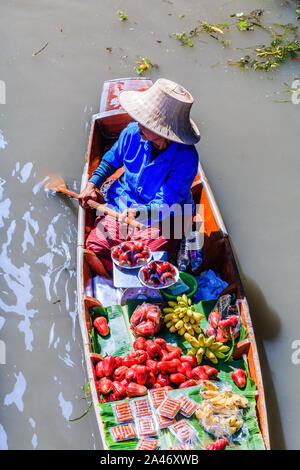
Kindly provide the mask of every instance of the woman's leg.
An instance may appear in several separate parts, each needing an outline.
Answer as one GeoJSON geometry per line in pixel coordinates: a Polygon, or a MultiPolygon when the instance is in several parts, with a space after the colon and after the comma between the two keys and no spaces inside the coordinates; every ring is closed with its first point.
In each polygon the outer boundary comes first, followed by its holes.
{"type": "MultiPolygon", "coordinates": [[[[161,227],[154,226],[150,226],[145,230],[136,229],[125,225],[119,226],[119,222],[109,215],[104,215],[97,218],[86,242],[86,248],[91,250],[100,258],[106,269],[110,271],[112,269],[111,250],[114,246],[118,245],[126,240],[141,240],[146,242],[147,246],[153,251],[166,251],[170,253],[174,252],[175,248],[181,239],[174,239],[173,237],[167,238],[162,233],[161,227]]],[[[173,226],[171,232],[174,233],[173,226]]]]}
{"type": "Polygon", "coordinates": [[[96,218],[92,229],[87,238],[86,243],[86,248],[91,250],[100,258],[104,265],[109,272],[113,266],[111,256],[111,248],[115,246],[120,244],[125,239],[121,239],[120,237],[119,224],[114,218],[109,215],[105,215],[96,218]]]}

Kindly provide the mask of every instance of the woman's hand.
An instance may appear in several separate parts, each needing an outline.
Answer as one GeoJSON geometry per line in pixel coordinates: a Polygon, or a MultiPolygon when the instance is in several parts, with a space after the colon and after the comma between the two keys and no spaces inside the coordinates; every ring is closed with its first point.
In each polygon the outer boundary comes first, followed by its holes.
{"type": "Polygon", "coordinates": [[[80,203],[83,208],[87,208],[89,207],[87,203],[88,200],[91,199],[95,201],[97,201],[97,197],[96,186],[94,183],[88,182],[85,187],[82,191],[79,196],[79,201],[80,203]]]}
{"type": "Polygon", "coordinates": [[[125,219],[128,218],[132,221],[135,220],[135,219],[137,215],[137,210],[132,208],[133,209],[126,209],[120,214],[119,219],[119,223],[121,224],[125,224],[125,219]]]}

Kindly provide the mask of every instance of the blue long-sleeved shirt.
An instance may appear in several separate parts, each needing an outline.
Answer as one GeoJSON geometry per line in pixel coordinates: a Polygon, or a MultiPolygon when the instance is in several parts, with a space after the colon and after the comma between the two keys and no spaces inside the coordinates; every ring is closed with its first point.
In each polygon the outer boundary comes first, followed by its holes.
{"type": "MultiPolygon", "coordinates": [[[[194,145],[188,145],[172,142],[167,149],[160,154],[151,162],[151,143],[142,139],[139,133],[138,123],[134,122],[129,124],[122,132],[118,140],[104,156],[102,161],[109,164],[115,169],[120,168],[124,165],[124,174],[110,186],[106,195],[106,202],[117,210],[121,212],[127,208],[144,206],[159,209],[177,204],[181,207],[188,204],[192,207],[192,198],[190,187],[196,175],[198,166],[198,154],[194,145]]],[[[94,171],[90,181],[99,186],[104,181],[101,165],[94,171]]]]}

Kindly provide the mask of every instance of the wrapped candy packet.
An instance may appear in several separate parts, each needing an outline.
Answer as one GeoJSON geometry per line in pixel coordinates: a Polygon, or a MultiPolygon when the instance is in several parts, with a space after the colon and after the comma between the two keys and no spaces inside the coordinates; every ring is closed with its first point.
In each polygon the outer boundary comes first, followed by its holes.
{"type": "Polygon", "coordinates": [[[154,408],[158,408],[167,396],[167,390],[164,388],[160,388],[158,389],[153,389],[149,391],[152,403],[154,408]]]}
{"type": "Polygon", "coordinates": [[[172,419],[176,416],[180,409],[181,405],[179,400],[176,400],[167,396],[159,407],[158,410],[159,414],[164,417],[172,419]]]}
{"type": "Polygon", "coordinates": [[[139,441],[139,442],[136,448],[136,450],[155,450],[158,446],[158,441],[157,439],[143,438],[139,441]]]}
{"type": "Polygon", "coordinates": [[[168,448],[170,449],[168,450],[194,450],[194,446],[193,448],[190,444],[177,444],[168,448]]]}
{"type": "Polygon", "coordinates": [[[152,409],[148,397],[141,397],[143,398],[134,399],[132,402],[133,411],[136,418],[139,418],[147,416],[152,416],[152,409]]]}
{"type": "Polygon", "coordinates": [[[137,430],[138,437],[142,438],[143,437],[149,437],[157,435],[157,427],[154,419],[151,415],[146,417],[140,418],[135,421],[137,430]]]}
{"type": "Polygon", "coordinates": [[[175,423],[175,419],[173,418],[174,419],[167,418],[163,416],[158,413],[156,415],[156,419],[159,430],[164,429],[170,426],[175,423]]]}
{"type": "Polygon", "coordinates": [[[137,437],[137,436],[133,423],[127,423],[129,424],[125,424],[116,426],[110,428],[110,433],[114,441],[118,442],[133,439],[137,437]]]}
{"type": "Polygon", "coordinates": [[[185,419],[181,419],[183,420],[178,421],[169,428],[172,433],[175,437],[178,440],[182,443],[190,443],[194,441],[198,438],[198,433],[194,427],[185,419]]]}
{"type": "Polygon", "coordinates": [[[123,401],[118,403],[112,404],[112,407],[114,415],[116,422],[121,424],[133,421],[133,415],[131,407],[129,402],[127,401],[123,401]]]}
{"type": "Polygon", "coordinates": [[[199,404],[193,400],[183,395],[180,395],[178,399],[180,402],[180,408],[179,412],[184,416],[187,418],[191,417],[199,406],[199,404]]]}

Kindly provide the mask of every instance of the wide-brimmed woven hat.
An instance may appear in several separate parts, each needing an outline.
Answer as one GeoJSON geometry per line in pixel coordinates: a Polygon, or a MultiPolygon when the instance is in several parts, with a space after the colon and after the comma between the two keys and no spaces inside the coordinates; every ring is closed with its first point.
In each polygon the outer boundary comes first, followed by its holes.
{"type": "Polygon", "coordinates": [[[170,80],[161,78],[156,81],[153,86],[144,91],[122,91],[119,96],[119,100],[121,105],[128,114],[135,120],[151,131],[169,140],[189,145],[197,143],[200,139],[200,133],[196,125],[190,117],[190,110],[194,101],[192,95],[184,88],[180,85],[170,80]]]}

